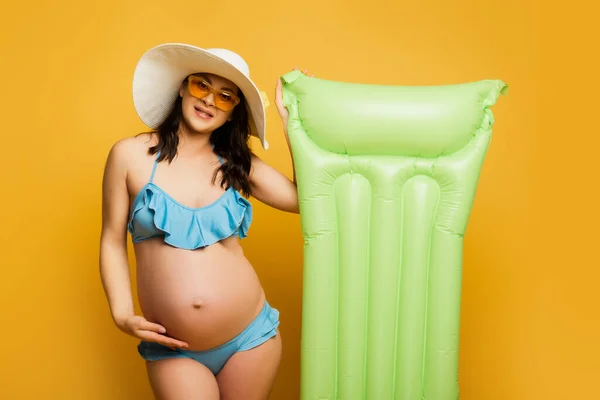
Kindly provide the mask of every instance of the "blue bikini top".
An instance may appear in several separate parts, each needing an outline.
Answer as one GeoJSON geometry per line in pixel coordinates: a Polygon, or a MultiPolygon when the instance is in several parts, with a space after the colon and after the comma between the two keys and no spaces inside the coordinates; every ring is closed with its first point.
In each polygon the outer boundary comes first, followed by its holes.
{"type": "MultiPolygon", "coordinates": [[[[153,181],[158,162],[158,152],[149,181],[135,197],[131,207],[128,228],[134,244],[159,236],[164,236],[164,242],[178,248],[192,250],[205,247],[237,234],[239,238],[245,238],[252,219],[252,208],[250,202],[246,199],[234,188],[230,187],[214,202],[206,206],[198,208],[186,207],[174,199],[158,186],[153,181]]],[[[223,162],[220,156],[218,161],[223,162]]]]}

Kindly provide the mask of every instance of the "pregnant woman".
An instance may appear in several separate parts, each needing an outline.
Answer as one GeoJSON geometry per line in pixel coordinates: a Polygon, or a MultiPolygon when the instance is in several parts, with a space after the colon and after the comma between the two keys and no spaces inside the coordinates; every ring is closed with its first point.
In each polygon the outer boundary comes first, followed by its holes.
{"type": "MultiPolygon", "coordinates": [[[[297,189],[295,183],[262,161],[251,152],[247,143],[250,135],[257,136],[265,149],[265,106],[261,94],[250,78],[247,64],[239,55],[224,49],[206,50],[184,44],[164,44],[151,49],[142,56],[135,71],[133,83],[134,106],[142,121],[151,128],[151,132],[120,140],[111,148],[106,163],[103,182],[103,216],[100,256],[100,272],[113,320],[119,329],[139,339],[138,351],[146,361],[148,377],[156,398],[168,400],[217,399],[261,400],[267,398],[279,366],[282,346],[278,328],[280,315],[268,302],[253,267],[244,256],[239,240],[246,236],[252,221],[252,209],[248,195],[279,210],[298,213],[297,189]],[[127,230],[131,235],[135,250],[138,292],[142,315],[134,314],[127,253],[127,230]]],[[[288,114],[281,101],[281,84],[278,80],[276,91],[276,103],[285,130],[288,114]]]]}

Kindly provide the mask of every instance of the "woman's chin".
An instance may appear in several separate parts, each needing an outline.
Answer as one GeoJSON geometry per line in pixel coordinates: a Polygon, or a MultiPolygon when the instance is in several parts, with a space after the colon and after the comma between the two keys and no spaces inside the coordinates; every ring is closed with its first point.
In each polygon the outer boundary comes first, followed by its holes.
{"type": "Polygon", "coordinates": [[[207,121],[201,120],[193,119],[187,121],[188,128],[193,132],[199,134],[208,134],[212,132],[220,126],[213,121],[207,121]]]}

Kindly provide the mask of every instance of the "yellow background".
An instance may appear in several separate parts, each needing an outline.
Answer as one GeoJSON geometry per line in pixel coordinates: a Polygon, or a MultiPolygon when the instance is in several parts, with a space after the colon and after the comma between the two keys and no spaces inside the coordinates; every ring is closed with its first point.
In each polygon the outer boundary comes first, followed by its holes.
{"type": "MultiPolygon", "coordinates": [[[[276,77],[299,65],[323,78],[364,83],[437,85],[490,78],[506,80],[511,89],[494,108],[496,123],[465,240],[460,368],[462,400],[564,400],[600,398],[599,259],[597,77],[598,66],[588,56],[597,51],[593,12],[575,1],[548,6],[548,2],[504,1],[256,1],[34,1],[5,2],[0,17],[1,148],[0,153],[1,266],[0,293],[2,362],[0,366],[0,399],[151,399],[135,340],[119,332],[112,324],[97,272],[102,170],[108,150],[115,141],[145,129],[134,112],[131,97],[132,72],[141,53],[160,42],[179,41],[206,47],[229,47],[245,56],[258,85],[272,96],[276,77]]],[[[271,303],[281,310],[285,357],[271,399],[296,400],[299,387],[299,358],[302,243],[298,216],[280,213],[255,202],[255,221],[244,247],[260,276],[271,303]]],[[[252,145],[265,160],[289,175],[291,166],[274,106],[268,110],[270,151],[263,152],[255,140],[252,145]]]]}

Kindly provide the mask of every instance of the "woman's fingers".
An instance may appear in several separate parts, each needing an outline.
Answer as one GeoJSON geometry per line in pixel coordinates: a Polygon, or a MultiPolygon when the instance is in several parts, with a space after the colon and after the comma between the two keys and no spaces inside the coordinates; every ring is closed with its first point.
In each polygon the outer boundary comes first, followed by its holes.
{"type": "Polygon", "coordinates": [[[147,330],[141,330],[136,332],[138,337],[143,340],[147,341],[154,342],[173,348],[180,348],[185,349],[189,347],[187,343],[169,337],[164,335],[159,334],[155,332],[147,330]]]}
{"type": "Polygon", "coordinates": [[[164,334],[167,330],[162,326],[158,324],[150,322],[146,320],[144,320],[140,322],[140,326],[137,328],[141,330],[146,330],[164,334]]]}

